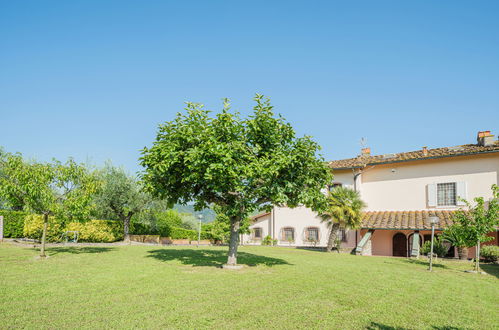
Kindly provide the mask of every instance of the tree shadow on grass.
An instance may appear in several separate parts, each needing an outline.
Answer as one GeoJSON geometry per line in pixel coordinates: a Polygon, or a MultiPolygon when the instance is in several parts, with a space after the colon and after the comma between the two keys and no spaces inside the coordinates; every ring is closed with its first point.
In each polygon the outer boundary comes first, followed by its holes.
{"type": "MultiPolygon", "coordinates": [[[[163,261],[177,260],[185,265],[200,266],[221,267],[227,260],[227,252],[225,251],[200,249],[157,249],[148,251],[149,255],[147,257],[155,258],[155,259],[163,261]]],[[[269,257],[243,252],[238,252],[238,264],[249,266],[265,265],[270,267],[278,265],[292,265],[283,259],[269,257]]]]}
{"type": "Polygon", "coordinates": [[[84,247],[50,247],[46,249],[47,253],[49,256],[63,253],[76,254],[89,254],[102,253],[109,252],[115,250],[115,248],[113,247],[91,247],[88,246],[84,247]]]}
{"type": "MultiPolygon", "coordinates": [[[[428,268],[429,266],[429,261],[425,260],[413,259],[402,259],[404,262],[412,264],[424,266],[428,268]]],[[[432,267],[437,268],[448,269],[449,267],[445,265],[437,263],[434,260],[432,267]]]]}
{"type": "MultiPolygon", "coordinates": [[[[366,327],[366,329],[373,330],[405,330],[409,328],[389,326],[384,324],[383,324],[375,322],[371,322],[371,324],[366,327]]],[[[456,330],[460,328],[458,328],[450,326],[431,326],[431,329],[446,330],[456,330]]]]}
{"type": "Polygon", "coordinates": [[[482,270],[490,275],[494,276],[498,278],[499,278],[499,264],[480,264],[480,267],[482,270]]]}

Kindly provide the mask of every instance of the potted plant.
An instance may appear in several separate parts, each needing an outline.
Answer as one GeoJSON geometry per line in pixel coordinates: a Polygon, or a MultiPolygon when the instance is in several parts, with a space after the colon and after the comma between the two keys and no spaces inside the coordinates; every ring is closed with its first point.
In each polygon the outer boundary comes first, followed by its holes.
{"type": "Polygon", "coordinates": [[[468,256],[468,246],[473,246],[474,242],[470,240],[469,236],[463,227],[459,224],[453,224],[453,225],[445,229],[442,235],[442,239],[447,242],[456,247],[458,251],[458,255],[460,260],[467,260],[468,256]]]}

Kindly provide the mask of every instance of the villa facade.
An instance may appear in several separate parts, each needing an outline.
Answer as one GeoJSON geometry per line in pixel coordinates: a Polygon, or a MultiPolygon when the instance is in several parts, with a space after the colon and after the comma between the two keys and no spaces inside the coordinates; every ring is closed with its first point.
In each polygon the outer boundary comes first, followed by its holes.
{"type": "MultiPolygon", "coordinates": [[[[437,235],[446,227],[452,224],[452,213],[461,208],[465,208],[465,204],[459,199],[471,200],[480,196],[488,199],[492,198],[491,188],[492,184],[499,184],[499,143],[489,131],[478,132],[477,143],[458,146],[430,149],[424,147],[417,151],[380,155],[371,155],[369,148],[364,148],[359,156],[349,159],[331,161],[329,165],[334,175],[333,186],[340,185],[349,187],[359,192],[367,206],[363,215],[362,229],[356,230],[343,230],[341,248],[365,255],[375,255],[408,257],[419,254],[419,246],[426,240],[430,239],[431,227],[428,218],[432,216],[438,216],[440,221],[436,228],[437,235]]],[[[329,229],[313,211],[304,207],[293,208],[274,207],[271,212],[253,216],[250,235],[241,235],[242,244],[259,244],[267,235],[277,240],[278,245],[324,247],[327,243],[329,229]]],[[[489,234],[495,238],[486,244],[499,244],[498,231],[489,234]]],[[[474,257],[475,249],[469,249],[469,257],[474,257]]],[[[455,249],[449,249],[449,255],[455,254],[455,249]]]]}

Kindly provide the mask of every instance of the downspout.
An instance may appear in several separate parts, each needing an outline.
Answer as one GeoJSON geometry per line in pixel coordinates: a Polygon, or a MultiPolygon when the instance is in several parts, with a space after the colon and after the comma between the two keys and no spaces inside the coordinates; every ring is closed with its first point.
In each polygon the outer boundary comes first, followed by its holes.
{"type": "Polygon", "coordinates": [[[275,237],[275,206],[274,206],[271,211],[272,228],[272,238],[273,240],[277,239],[275,237]]]}
{"type": "MultiPolygon", "coordinates": [[[[357,177],[359,177],[362,173],[362,168],[358,173],[354,173],[353,178],[354,187],[354,191],[358,192],[357,187],[357,181],[356,183],[357,177]]],[[[355,246],[359,245],[358,244],[358,241],[360,230],[361,229],[357,230],[356,229],[355,238],[355,246]]]]}

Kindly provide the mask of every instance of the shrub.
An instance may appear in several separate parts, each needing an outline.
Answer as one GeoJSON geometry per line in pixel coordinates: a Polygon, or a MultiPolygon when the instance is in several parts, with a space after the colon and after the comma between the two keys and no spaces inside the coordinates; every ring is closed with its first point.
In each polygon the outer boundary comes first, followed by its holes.
{"type": "MultiPolygon", "coordinates": [[[[436,254],[440,257],[445,257],[448,251],[448,247],[447,247],[443,244],[443,240],[440,238],[434,238],[434,242],[433,251],[436,254]]],[[[421,248],[421,254],[426,255],[430,254],[431,248],[431,240],[424,242],[423,246],[421,248]]]]}
{"type": "MultiPolygon", "coordinates": [[[[25,215],[23,233],[25,237],[33,239],[40,240],[42,236],[44,220],[42,215],[34,214],[30,214],[26,216],[25,215]]],[[[49,218],[47,232],[47,242],[57,242],[61,240],[62,230],[61,220],[50,216],[49,218]]]]}
{"type": "Polygon", "coordinates": [[[275,245],[277,244],[277,240],[275,239],[271,239],[273,238],[269,235],[268,235],[264,237],[261,243],[263,245],[269,246],[271,245],[275,245]]]}
{"type": "Polygon", "coordinates": [[[4,210],[0,210],[0,216],[4,216],[4,238],[17,238],[24,237],[23,233],[24,227],[24,219],[28,213],[26,212],[18,211],[4,210]]]}
{"type": "Polygon", "coordinates": [[[103,220],[92,220],[85,222],[73,222],[68,224],[65,231],[78,231],[78,241],[87,242],[106,242],[104,243],[114,242],[123,239],[123,223],[119,221],[103,220]]]}
{"type": "Polygon", "coordinates": [[[173,227],[171,228],[170,237],[172,239],[190,239],[194,240],[198,238],[197,237],[198,233],[196,231],[182,228],[173,227]]]}
{"type": "Polygon", "coordinates": [[[498,262],[499,260],[499,246],[488,245],[486,246],[481,247],[480,252],[480,256],[487,262],[498,262]]]}

